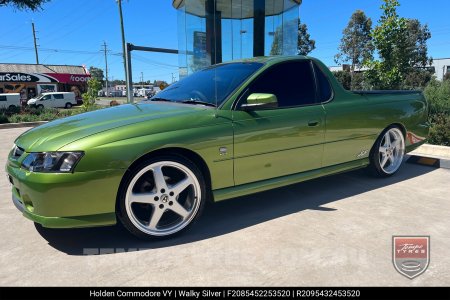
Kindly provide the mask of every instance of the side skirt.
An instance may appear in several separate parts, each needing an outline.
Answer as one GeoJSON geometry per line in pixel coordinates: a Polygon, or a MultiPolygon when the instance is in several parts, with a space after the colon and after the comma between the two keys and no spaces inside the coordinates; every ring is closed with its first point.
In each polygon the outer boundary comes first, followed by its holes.
{"type": "Polygon", "coordinates": [[[289,185],[313,179],[321,177],[335,174],[365,167],[370,163],[368,158],[358,160],[313,170],[295,174],[265,180],[241,185],[232,187],[215,190],[213,191],[214,201],[216,202],[228,199],[264,191],[289,185]]]}

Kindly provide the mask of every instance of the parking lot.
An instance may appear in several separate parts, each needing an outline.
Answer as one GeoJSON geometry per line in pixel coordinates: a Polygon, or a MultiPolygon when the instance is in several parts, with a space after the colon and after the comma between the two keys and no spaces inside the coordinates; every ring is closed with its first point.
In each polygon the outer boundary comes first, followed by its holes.
{"type": "Polygon", "coordinates": [[[24,218],[11,202],[11,194],[3,166],[15,138],[28,128],[0,129],[0,226],[1,230],[0,257],[0,285],[47,286],[135,285],[180,286],[186,285],[205,286],[303,286],[450,286],[450,170],[405,163],[397,175],[386,179],[374,179],[361,170],[314,180],[275,190],[209,205],[200,220],[185,234],[167,241],[145,242],[137,240],[118,226],[86,229],[45,229],[24,218]],[[426,272],[413,280],[408,279],[397,272],[392,263],[392,235],[429,235],[431,239],[430,264],[426,272]]]}

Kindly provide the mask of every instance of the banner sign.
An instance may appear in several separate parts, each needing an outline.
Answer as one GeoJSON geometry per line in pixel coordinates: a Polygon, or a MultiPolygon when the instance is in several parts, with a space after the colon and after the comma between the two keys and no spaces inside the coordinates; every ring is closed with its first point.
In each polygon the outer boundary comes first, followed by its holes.
{"type": "Polygon", "coordinates": [[[91,76],[83,74],[76,74],[54,73],[32,73],[10,72],[0,73],[0,82],[15,82],[26,83],[31,82],[48,83],[57,82],[71,84],[81,84],[87,82],[91,76]]]}

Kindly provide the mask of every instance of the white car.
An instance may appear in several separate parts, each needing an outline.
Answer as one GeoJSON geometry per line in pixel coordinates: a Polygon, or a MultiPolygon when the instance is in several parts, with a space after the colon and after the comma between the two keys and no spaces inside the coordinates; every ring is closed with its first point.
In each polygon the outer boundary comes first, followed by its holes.
{"type": "Polygon", "coordinates": [[[5,94],[0,94],[0,108],[8,108],[10,109],[14,107],[20,107],[20,94],[18,93],[7,93],[5,94]]]}
{"type": "Polygon", "coordinates": [[[70,108],[78,103],[75,98],[75,94],[72,92],[51,92],[49,93],[43,93],[40,97],[31,99],[26,103],[30,106],[35,106],[38,108],[59,108],[61,107],[70,108]]]}

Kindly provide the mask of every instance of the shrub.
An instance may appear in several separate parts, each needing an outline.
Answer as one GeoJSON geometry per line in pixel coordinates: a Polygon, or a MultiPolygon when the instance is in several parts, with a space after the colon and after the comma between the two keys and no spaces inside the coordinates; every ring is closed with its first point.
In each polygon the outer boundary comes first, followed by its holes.
{"type": "Polygon", "coordinates": [[[110,106],[117,106],[121,104],[115,100],[113,100],[110,102],[110,106]]]}
{"type": "Polygon", "coordinates": [[[429,143],[439,145],[450,146],[450,81],[448,80],[442,82],[432,79],[424,91],[424,94],[428,101],[430,109],[429,121],[431,126],[430,127],[429,143]]]}

